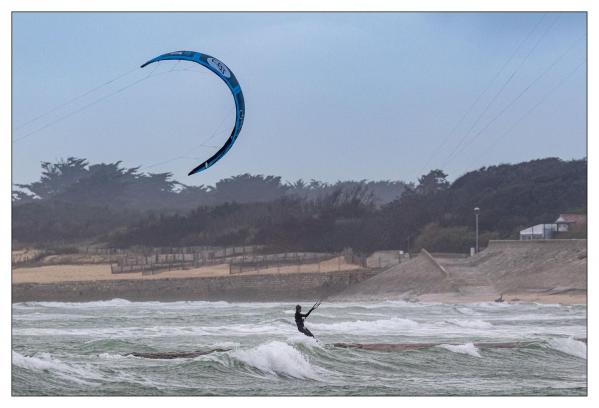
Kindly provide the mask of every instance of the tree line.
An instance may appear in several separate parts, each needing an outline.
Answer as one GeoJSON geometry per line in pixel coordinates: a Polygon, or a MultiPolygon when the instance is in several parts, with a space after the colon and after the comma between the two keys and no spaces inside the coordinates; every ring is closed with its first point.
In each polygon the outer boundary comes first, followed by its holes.
{"type": "Polygon", "coordinates": [[[415,250],[424,247],[432,251],[467,252],[474,242],[474,206],[480,207],[480,235],[482,246],[491,238],[517,238],[519,230],[535,224],[552,222],[563,212],[586,212],[587,186],[587,163],[585,159],[568,161],[550,158],[515,164],[484,167],[466,174],[450,183],[442,170],[432,170],[413,183],[398,181],[342,181],[331,184],[318,181],[283,183],[280,177],[244,174],[221,180],[213,186],[187,186],[175,181],[170,173],[150,174],[140,173],[138,168],[126,169],[119,163],[90,165],[85,159],[71,158],[55,163],[43,163],[40,181],[17,186],[13,192],[13,241],[41,246],[51,242],[98,242],[117,247],[147,246],[232,245],[258,244],[281,250],[300,251],[337,251],[347,247],[363,253],[381,249],[415,250]]]}

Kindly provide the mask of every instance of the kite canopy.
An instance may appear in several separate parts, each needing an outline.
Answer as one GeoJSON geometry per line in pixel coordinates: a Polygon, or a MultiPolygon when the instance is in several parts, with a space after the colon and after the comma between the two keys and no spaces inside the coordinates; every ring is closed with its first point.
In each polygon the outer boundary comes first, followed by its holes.
{"type": "Polygon", "coordinates": [[[197,63],[207,68],[216,74],[226,83],[233,95],[236,108],[236,114],[235,125],[229,137],[223,146],[212,156],[189,172],[188,176],[207,169],[213,165],[223,157],[229,150],[235,142],[240,132],[243,125],[245,110],[244,98],[239,84],[234,74],[226,65],[216,58],[208,55],[192,51],[177,51],[158,56],[148,61],[140,66],[143,68],[153,63],[166,60],[183,60],[197,63]]]}

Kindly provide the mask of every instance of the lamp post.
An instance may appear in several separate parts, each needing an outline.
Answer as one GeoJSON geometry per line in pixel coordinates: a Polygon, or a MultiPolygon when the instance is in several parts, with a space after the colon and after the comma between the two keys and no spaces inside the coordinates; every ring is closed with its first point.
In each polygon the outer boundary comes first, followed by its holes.
{"type": "Polygon", "coordinates": [[[480,209],[479,207],[475,207],[474,209],[475,219],[476,231],[475,235],[476,235],[475,254],[479,252],[479,232],[478,221],[480,209]]]}

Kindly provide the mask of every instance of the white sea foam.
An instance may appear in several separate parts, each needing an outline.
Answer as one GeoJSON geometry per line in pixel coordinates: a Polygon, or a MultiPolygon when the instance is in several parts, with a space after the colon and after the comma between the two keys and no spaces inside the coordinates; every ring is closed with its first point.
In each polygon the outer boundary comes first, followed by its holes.
{"type": "Polygon", "coordinates": [[[39,353],[34,356],[26,356],[14,351],[12,353],[12,365],[31,370],[49,372],[74,383],[89,385],[99,385],[99,383],[85,380],[102,380],[101,376],[87,367],[73,365],[65,363],[48,353],[39,353]]]}
{"type": "Polygon", "coordinates": [[[33,321],[70,320],[76,320],[96,318],[102,318],[101,316],[97,316],[74,314],[46,313],[27,313],[25,314],[13,314],[12,319],[19,321],[33,321]]]}
{"type": "Polygon", "coordinates": [[[98,356],[99,358],[107,360],[119,360],[126,359],[129,357],[122,354],[106,353],[102,353],[98,354],[98,356]]]}
{"type": "Polygon", "coordinates": [[[470,342],[465,344],[458,345],[444,344],[437,346],[437,347],[445,349],[455,353],[464,354],[470,355],[476,357],[481,357],[478,350],[474,344],[470,342]]]}
{"type": "Polygon", "coordinates": [[[207,345],[203,347],[210,348],[237,348],[241,346],[242,345],[238,342],[225,341],[223,342],[218,342],[207,345]]]}
{"type": "Polygon", "coordinates": [[[124,299],[116,298],[111,300],[105,301],[77,302],[31,302],[17,303],[13,304],[13,308],[29,308],[33,307],[56,308],[86,308],[109,307],[119,307],[128,306],[133,303],[129,301],[124,299]]]}
{"type": "MultiPolygon", "coordinates": [[[[376,317],[383,317],[387,316],[386,314],[382,313],[365,313],[355,312],[351,312],[347,314],[349,314],[353,316],[357,316],[376,317]]],[[[340,317],[337,315],[332,316],[337,319],[340,317]]]]}
{"type": "Polygon", "coordinates": [[[319,380],[321,378],[320,374],[323,370],[311,365],[307,358],[298,350],[286,343],[278,341],[272,341],[248,350],[238,350],[231,353],[232,357],[245,363],[267,374],[294,378],[319,380]]]}
{"type": "Polygon", "coordinates": [[[367,309],[390,308],[390,307],[397,308],[414,308],[430,306],[437,303],[417,302],[409,302],[401,300],[384,300],[386,301],[368,302],[330,302],[320,307],[333,308],[340,308],[345,309],[356,308],[367,309]]]}
{"type": "Polygon", "coordinates": [[[551,339],[547,341],[547,345],[551,348],[558,351],[583,359],[587,359],[587,345],[583,342],[570,337],[567,338],[557,338],[551,339]]]}
{"type": "Polygon", "coordinates": [[[307,326],[315,328],[322,332],[326,331],[346,333],[348,332],[353,333],[358,332],[363,335],[394,334],[409,329],[416,329],[420,325],[412,320],[400,318],[392,318],[390,319],[384,319],[368,321],[361,320],[353,321],[342,321],[340,322],[327,324],[323,323],[311,323],[307,326]]]}
{"type": "Polygon", "coordinates": [[[314,338],[313,337],[309,337],[301,333],[297,332],[297,334],[290,336],[286,339],[286,341],[292,344],[300,344],[313,348],[322,348],[321,344],[314,338]]]}
{"type": "Polygon", "coordinates": [[[468,315],[472,315],[479,314],[470,308],[464,307],[456,307],[456,309],[455,310],[461,314],[468,315]]]}
{"type": "Polygon", "coordinates": [[[116,307],[161,308],[169,309],[192,308],[203,307],[220,308],[231,307],[235,305],[224,301],[183,301],[167,302],[153,301],[133,302],[125,299],[115,298],[110,300],[83,302],[26,302],[13,304],[13,307],[21,309],[26,308],[42,307],[47,308],[93,308],[116,307]]]}
{"type": "Polygon", "coordinates": [[[66,336],[93,337],[96,339],[106,338],[113,339],[121,339],[143,337],[166,337],[189,336],[230,336],[239,337],[260,335],[285,334],[290,334],[296,332],[295,327],[291,324],[287,323],[271,324],[256,324],[233,324],[221,326],[174,326],[124,327],[78,328],[74,327],[56,328],[40,328],[30,327],[13,329],[13,335],[18,336],[66,336]]]}
{"type": "Polygon", "coordinates": [[[491,323],[485,321],[473,319],[473,320],[452,319],[448,319],[447,322],[454,325],[464,328],[481,329],[489,329],[494,327],[491,323]]]}
{"type": "Polygon", "coordinates": [[[473,303],[467,304],[468,306],[489,309],[508,308],[521,306],[522,305],[515,304],[511,304],[506,302],[502,303],[498,302],[476,302],[478,303],[473,303]]]}

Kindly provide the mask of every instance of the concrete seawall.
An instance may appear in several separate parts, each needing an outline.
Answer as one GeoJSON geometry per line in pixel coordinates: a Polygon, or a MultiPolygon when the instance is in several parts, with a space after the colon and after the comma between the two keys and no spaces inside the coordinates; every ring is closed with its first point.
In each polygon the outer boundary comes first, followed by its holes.
{"type": "Polygon", "coordinates": [[[549,240],[490,240],[487,250],[503,250],[524,249],[529,250],[535,248],[541,248],[549,250],[563,250],[582,249],[586,249],[587,245],[587,239],[551,239],[549,240]]]}
{"type": "MultiPolygon", "coordinates": [[[[584,303],[587,289],[587,241],[583,239],[568,240],[518,241],[513,240],[491,241],[486,249],[470,258],[433,256],[425,250],[417,257],[407,262],[392,266],[371,279],[352,287],[335,297],[346,300],[366,299],[371,300],[393,298],[418,298],[428,301],[485,301],[494,300],[502,294],[515,294],[508,299],[522,299],[526,298],[530,301],[542,301],[542,295],[559,299],[555,295],[577,296],[571,302],[584,303]]],[[[560,302],[569,300],[560,298],[560,302]]]]}
{"type": "Polygon", "coordinates": [[[105,300],[120,298],[135,301],[217,300],[234,301],[272,301],[295,300],[312,300],[316,298],[329,296],[340,292],[377,274],[380,270],[359,269],[359,270],[319,273],[306,273],[235,276],[219,277],[140,280],[113,280],[68,282],[44,284],[34,283],[12,284],[12,302],[39,301],[67,301],[76,302],[105,300]]]}

